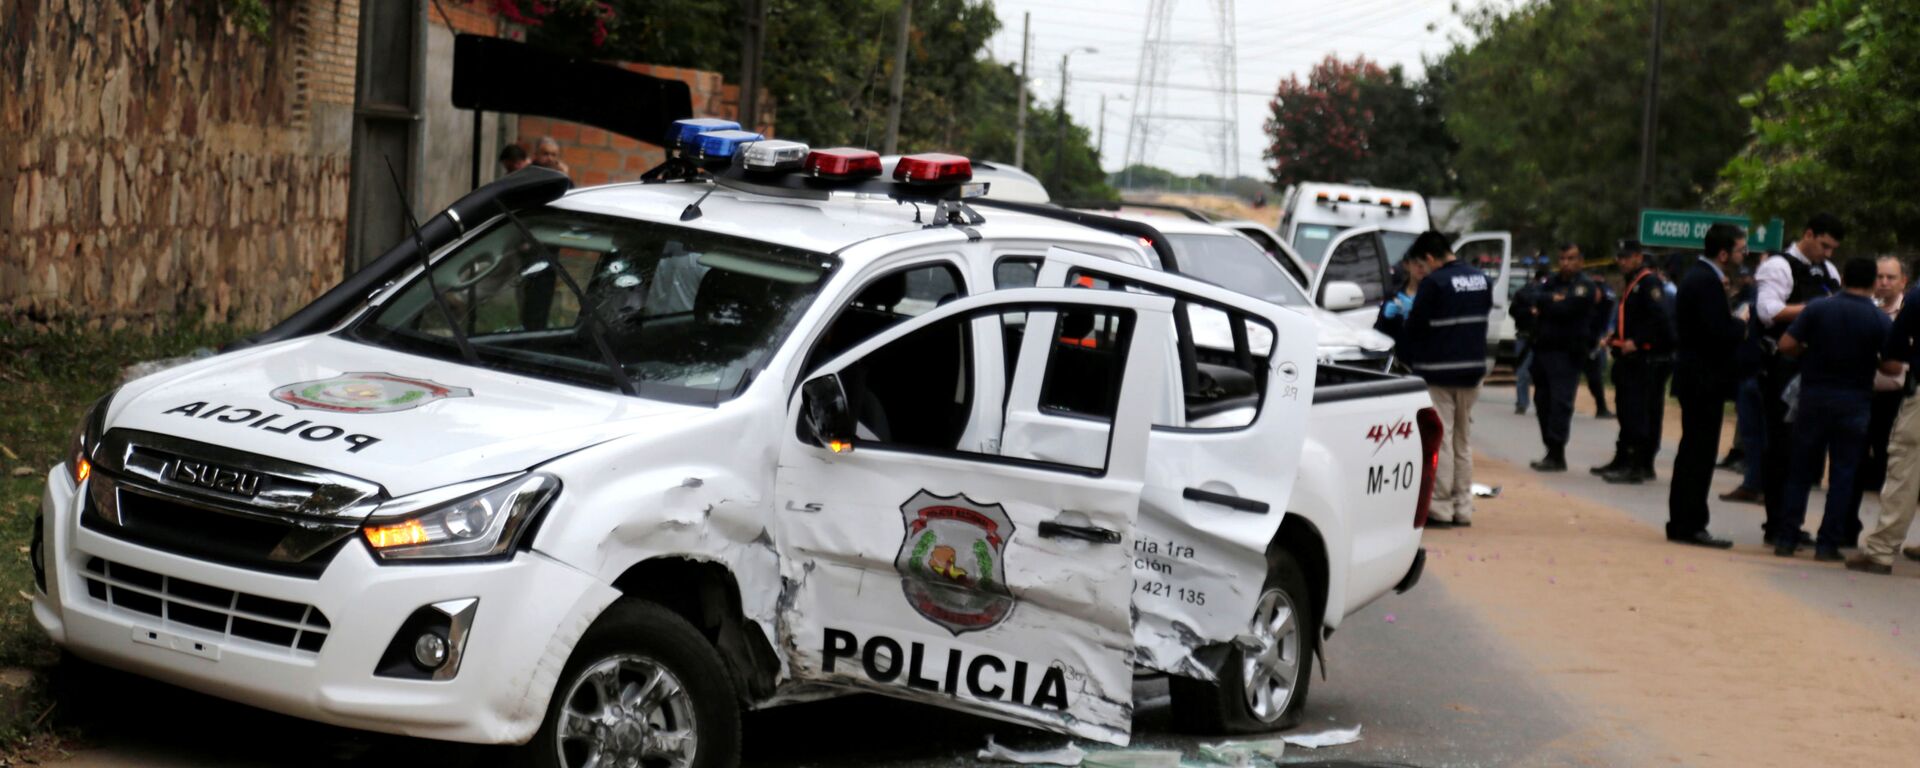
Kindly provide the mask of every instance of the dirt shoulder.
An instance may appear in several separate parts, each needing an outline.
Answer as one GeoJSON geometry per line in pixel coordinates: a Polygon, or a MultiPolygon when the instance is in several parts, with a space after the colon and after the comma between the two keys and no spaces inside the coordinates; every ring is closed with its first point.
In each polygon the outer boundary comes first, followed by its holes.
{"type": "Polygon", "coordinates": [[[1633,742],[1665,763],[1708,766],[1904,765],[1920,754],[1920,671],[1902,648],[1920,640],[1894,625],[1881,630],[1833,619],[1768,584],[1767,575],[1781,566],[1762,554],[1703,550],[1667,544],[1656,530],[1611,507],[1556,491],[1536,475],[1500,462],[1477,460],[1477,481],[1504,487],[1500,498],[1478,500],[1474,528],[1428,532],[1429,576],[1440,580],[1522,653],[1543,684],[1584,702],[1601,720],[1593,730],[1633,742]]]}

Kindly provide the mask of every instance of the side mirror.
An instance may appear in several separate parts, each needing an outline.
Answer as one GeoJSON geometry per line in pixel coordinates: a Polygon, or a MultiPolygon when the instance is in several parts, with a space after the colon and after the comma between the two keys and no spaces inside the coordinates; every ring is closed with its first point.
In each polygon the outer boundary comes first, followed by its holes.
{"type": "Polygon", "coordinates": [[[1357,309],[1365,306],[1364,292],[1359,284],[1349,281],[1332,281],[1325,284],[1323,291],[1323,309],[1336,312],[1357,309]]]}
{"type": "Polygon", "coordinates": [[[837,375],[829,374],[809,380],[802,386],[802,409],[800,421],[801,437],[819,446],[827,448],[835,453],[852,452],[855,429],[855,422],[848,399],[837,375]]]}

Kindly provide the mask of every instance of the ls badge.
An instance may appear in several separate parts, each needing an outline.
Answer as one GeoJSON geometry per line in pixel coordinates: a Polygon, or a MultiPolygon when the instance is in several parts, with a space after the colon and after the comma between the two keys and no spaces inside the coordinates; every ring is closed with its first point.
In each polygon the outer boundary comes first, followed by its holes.
{"type": "Polygon", "coordinates": [[[271,391],[272,399],[303,409],[360,414],[396,412],[417,407],[438,399],[456,397],[471,397],[471,389],[441,385],[428,380],[404,377],[386,373],[355,372],[324,379],[307,381],[283,386],[271,391]]]}
{"type": "Polygon", "coordinates": [[[962,495],[939,496],[922,489],[901,506],[905,531],[895,562],[908,603],[923,617],[955,634],[991,628],[1009,616],[1015,602],[1006,584],[1003,556],[1007,540],[1013,535],[1014,526],[1001,504],[982,505],[962,495]]]}

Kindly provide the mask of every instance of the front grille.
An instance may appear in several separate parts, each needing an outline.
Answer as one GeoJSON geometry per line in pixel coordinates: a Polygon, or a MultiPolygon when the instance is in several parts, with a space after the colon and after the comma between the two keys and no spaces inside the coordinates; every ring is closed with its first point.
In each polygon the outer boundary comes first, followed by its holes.
{"type": "Polygon", "coordinates": [[[312,654],[320,653],[331,627],[323,613],[313,606],[223,589],[93,557],[89,558],[83,575],[90,596],[109,605],[223,635],[227,639],[237,638],[312,654]]]}
{"type": "MultiPolygon", "coordinates": [[[[116,493],[120,525],[113,525],[91,510],[81,518],[83,527],[162,551],[238,567],[309,578],[318,578],[351,534],[352,528],[336,529],[337,539],[310,556],[292,562],[271,556],[290,535],[308,536],[316,533],[276,519],[225,513],[146,494],[122,486],[116,491],[100,490],[116,493]]],[[[89,499],[90,508],[98,501],[89,499]]]]}

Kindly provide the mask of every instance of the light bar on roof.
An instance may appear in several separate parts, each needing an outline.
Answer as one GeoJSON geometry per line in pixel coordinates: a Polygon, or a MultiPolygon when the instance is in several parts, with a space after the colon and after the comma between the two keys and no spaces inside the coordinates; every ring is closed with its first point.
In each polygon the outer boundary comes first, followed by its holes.
{"type": "Polygon", "coordinates": [[[972,179],[970,159],[962,156],[942,153],[924,153],[901,157],[895,167],[893,176],[896,181],[917,184],[964,182],[972,179]]]}
{"type": "Polygon", "coordinates": [[[689,118],[675,121],[669,146],[692,146],[700,135],[705,133],[724,130],[738,130],[742,126],[736,121],[717,118],[689,118]]]}
{"type": "Polygon", "coordinates": [[[733,157],[743,145],[764,140],[764,136],[758,133],[740,130],[721,130],[699,134],[698,145],[699,154],[702,159],[723,159],[733,157]]]}
{"type": "Polygon", "coordinates": [[[882,169],[881,156],[876,152],[864,149],[840,147],[812,150],[803,161],[803,169],[808,175],[828,180],[845,180],[878,176],[882,169]]]}
{"type": "Polygon", "coordinates": [[[784,140],[764,140],[750,143],[739,153],[739,161],[747,170],[760,172],[789,171],[800,170],[810,152],[808,145],[799,142],[784,140]]]}

